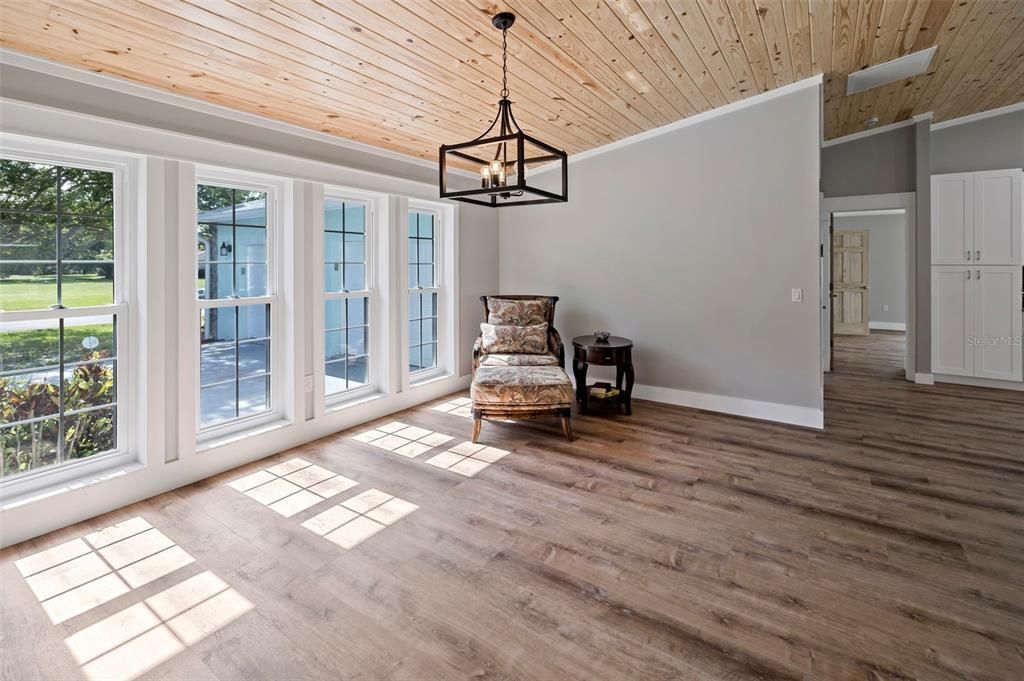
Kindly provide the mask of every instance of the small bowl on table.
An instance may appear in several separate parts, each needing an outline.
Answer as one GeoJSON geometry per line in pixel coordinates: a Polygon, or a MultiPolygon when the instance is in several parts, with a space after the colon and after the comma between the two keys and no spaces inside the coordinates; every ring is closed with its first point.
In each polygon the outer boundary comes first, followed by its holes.
{"type": "Polygon", "coordinates": [[[598,342],[608,342],[609,337],[611,336],[611,332],[607,331],[594,331],[593,334],[598,342]]]}

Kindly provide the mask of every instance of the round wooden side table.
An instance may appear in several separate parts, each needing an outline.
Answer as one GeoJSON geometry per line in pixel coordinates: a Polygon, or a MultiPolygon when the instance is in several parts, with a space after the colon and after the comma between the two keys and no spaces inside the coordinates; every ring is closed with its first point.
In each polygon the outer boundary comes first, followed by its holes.
{"type": "Polygon", "coordinates": [[[633,342],[627,338],[612,336],[605,341],[601,341],[593,335],[574,337],[573,342],[574,353],[573,366],[576,383],[576,398],[582,415],[586,413],[590,402],[590,390],[587,384],[587,371],[590,364],[616,367],[616,388],[621,392],[617,396],[601,400],[602,403],[623,407],[626,415],[631,414],[631,395],[635,377],[631,356],[633,342]]]}

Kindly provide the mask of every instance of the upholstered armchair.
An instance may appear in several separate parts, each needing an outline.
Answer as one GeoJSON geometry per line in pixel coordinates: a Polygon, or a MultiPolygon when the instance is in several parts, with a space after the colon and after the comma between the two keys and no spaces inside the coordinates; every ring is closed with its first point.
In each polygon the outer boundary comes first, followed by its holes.
{"type": "Polygon", "coordinates": [[[487,324],[525,326],[542,322],[547,324],[547,354],[538,356],[509,353],[484,353],[482,349],[483,345],[483,331],[477,338],[473,347],[473,372],[481,365],[492,366],[508,366],[513,365],[526,366],[549,365],[565,368],[565,351],[561,337],[554,325],[554,312],[559,296],[511,295],[481,296],[484,309],[484,317],[487,324]]]}
{"type": "Polygon", "coordinates": [[[558,296],[503,295],[482,297],[485,319],[473,350],[472,410],[474,419],[473,442],[478,441],[483,419],[519,419],[550,415],[560,416],[564,434],[571,442],[573,438],[570,421],[573,393],[571,381],[565,371],[565,353],[561,338],[554,326],[554,311],[558,296]]]}

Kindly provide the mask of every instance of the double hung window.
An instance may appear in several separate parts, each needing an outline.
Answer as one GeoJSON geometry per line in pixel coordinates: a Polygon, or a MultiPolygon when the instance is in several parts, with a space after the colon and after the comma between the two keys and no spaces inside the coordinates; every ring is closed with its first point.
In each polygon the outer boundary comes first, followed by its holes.
{"type": "Polygon", "coordinates": [[[273,192],[269,187],[231,185],[211,181],[198,183],[196,192],[197,226],[196,233],[199,354],[199,383],[198,422],[200,431],[272,411],[272,316],[277,302],[274,293],[272,260],[273,192]]]}
{"type": "Polygon", "coordinates": [[[410,375],[438,368],[438,345],[439,299],[441,279],[438,264],[439,244],[440,240],[438,214],[429,210],[412,209],[408,215],[407,260],[408,282],[408,320],[409,328],[408,367],[410,375]]]}
{"type": "Polygon", "coordinates": [[[325,393],[328,398],[371,385],[371,309],[373,292],[369,253],[370,243],[370,207],[367,202],[328,192],[323,203],[324,219],[323,249],[324,257],[324,321],[325,393]]]}
{"type": "Polygon", "coordinates": [[[127,347],[127,277],[123,267],[123,166],[7,157],[0,159],[0,476],[6,478],[64,465],[126,448],[125,358],[122,349],[127,347]]]}

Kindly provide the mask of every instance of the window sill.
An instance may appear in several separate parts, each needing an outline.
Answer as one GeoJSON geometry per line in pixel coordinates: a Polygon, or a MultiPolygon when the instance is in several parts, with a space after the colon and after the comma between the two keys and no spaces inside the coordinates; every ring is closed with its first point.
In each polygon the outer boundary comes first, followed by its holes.
{"type": "Polygon", "coordinates": [[[196,449],[197,453],[205,452],[228,445],[237,443],[291,426],[294,422],[275,414],[273,419],[253,422],[248,424],[243,428],[236,428],[223,432],[212,431],[201,435],[197,442],[196,449]]]}
{"type": "Polygon", "coordinates": [[[6,511],[51,497],[97,484],[142,470],[145,466],[137,457],[126,453],[114,453],[102,460],[94,461],[92,466],[77,467],[67,470],[57,469],[43,476],[32,476],[23,480],[11,480],[0,486],[0,510],[6,511]]]}
{"type": "Polygon", "coordinates": [[[375,390],[351,395],[343,395],[338,398],[326,403],[324,410],[325,415],[345,410],[349,408],[372,402],[387,396],[385,393],[375,390]]]}
{"type": "Polygon", "coordinates": [[[454,374],[449,372],[444,369],[434,369],[425,371],[421,373],[410,375],[410,379],[409,388],[416,388],[440,381],[452,378],[454,374]]]}

